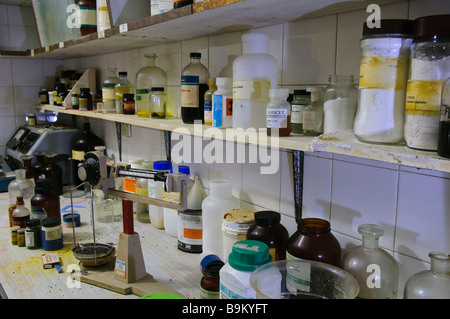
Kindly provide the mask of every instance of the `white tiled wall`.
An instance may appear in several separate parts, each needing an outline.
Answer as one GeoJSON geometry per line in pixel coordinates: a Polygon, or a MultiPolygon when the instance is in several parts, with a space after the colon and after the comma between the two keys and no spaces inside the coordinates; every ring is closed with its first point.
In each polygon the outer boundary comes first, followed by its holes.
{"type": "MultiPolygon", "coordinates": [[[[334,232],[344,250],[360,244],[360,236],[356,230],[361,223],[375,223],[384,227],[385,234],[380,241],[381,246],[390,252],[400,264],[399,297],[402,297],[405,281],[414,273],[429,268],[428,253],[433,250],[450,251],[450,236],[447,231],[450,227],[450,174],[414,169],[375,161],[325,153],[306,153],[305,166],[303,216],[324,218],[330,221],[334,232]]],[[[269,50],[279,63],[279,85],[293,89],[312,84],[325,85],[331,73],[352,73],[358,78],[360,57],[359,42],[363,23],[367,16],[365,9],[347,12],[255,29],[246,32],[264,32],[270,36],[269,50]]],[[[134,50],[79,59],[70,59],[63,62],[65,69],[95,67],[98,71],[98,85],[106,77],[108,63],[115,63],[118,67],[128,71],[132,82],[134,73],[145,64],[144,52],[158,52],[160,57],[158,64],[167,71],[169,80],[169,97],[173,104],[179,100],[180,72],[189,60],[189,52],[198,51],[202,53],[202,61],[209,69],[212,77],[231,76],[231,66],[234,59],[241,54],[241,31],[223,35],[217,35],[134,50]]],[[[292,168],[292,151],[280,150],[278,155],[279,169],[274,175],[261,175],[259,170],[262,164],[239,163],[217,164],[198,163],[190,165],[193,173],[199,175],[205,188],[209,188],[209,181],[216,178],[230,178],[233,183],[233,195],[240,199],[242,207],[254,207],[282,212],[282,222],[292,235],[295,231],[292,168]]],[[[9,90],[24,87],[31,92],[35,92],[44,82],[46,75],[58,70],[58,62],[53,63],[43,60],[22,60],[0,59],[0,68],[13,76],[14,82],[0,82],[0,90],[9,90]],[[32,79],[19,71],[28,67],[38,68],[32,79]]],[[[142,157],[153,159],[164,158],[165,153],[163,133],[158,131],[134,127],[132,138],[123,137],[124,161],[142,157]]],[[[382,18],[414,18],[424,15],[450,13],[450,2],[446,0],[412,0],[382,6],[382,18]]],[[[105,139],[110,154],[118,155],[117,143],[114,123],[95,120],[92,128],[105,139]]],[[[26,108],[26,103],[20,107],[16,101],[1,95],[4,100],[0,104],[1,125],[11,125],[7,118],[19,115],[17,108],[26,108]],[[14,103],[16,111],[12,113],[8,105],[14,103]]],[[[238,145],[234,148],[244,147],[250,153],[254,147],[238,145]]],[[[34,93],[28,93],[21,99],[32,98],[34,93]]],[[[205,146],[210,141],[202,141],[205,146]]]]}

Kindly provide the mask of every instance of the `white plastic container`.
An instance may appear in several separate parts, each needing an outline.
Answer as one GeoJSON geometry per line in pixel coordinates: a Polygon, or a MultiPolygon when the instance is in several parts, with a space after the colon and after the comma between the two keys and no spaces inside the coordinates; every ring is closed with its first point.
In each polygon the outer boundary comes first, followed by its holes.
{"type": "Polygon", "coordinates": [[[232,87],[233,83],[233,78],[223,78],[216,78],[217,91],[214,92],[212,100],[212,126],[222,128],[228,128],[233,126],[233,91],[232,87]]]}
{"type": "Polygon", "coordinates": [[[240,201],[236,198],[232,196],[232,184],[230,180],[222,179],[210,181],[210,195],[204,199],[202,203],[203,225],[203,252],[216,255],[223,258],[222,245],[222,223],[224,214],[233,209],[240,207],[240,201]]]}
{"type": "Polygon", "coordinates": [[[247,240],[237,242],[233,245],[233,249],[227,262],[221,269],[219,273],[220,277],[220,299],[256,299],[256,292],[251,286],[250,281],[250,277],[253,271],[259,267],[272,261],[272,258],[269,253],[269,247],[261,241],[247,240]]]}
{"type": "MultiPolygon", "coordinates": [[[[164,208],[159,206],[149,205],[149,211],[150,221],[153,226],[158,229],[164,229],[164,208]]],[[[159,181],[149,180],[148,183],[148,196],[152,198],[159,199],[163,200],[163,194],[164,182],[159,181]]],[[[156,171],[166,172],[170,172],[171,163],[168,161],[158,161],[153,163],[153,169],[156,171]]]]}
{"type": "Polygon", "coordinates": [[[229,254],[231,253],[234,244],[239,241],[245,240],[248,229],[254,224],[254,215],[257,210],[249,209],[234,209],[229,211],[223,216],[222,229],[222,242],[223,246],[222,248],[223,256],[222,261],[227,262],[229,254]]]}
{"type": "Polygon", "coordinates": [[[268,55],[268,36],[264,34],[250,33],[242,35],[243,47],[243,55],[237,58],[233,64],[233,129],[241,128],[245,130],[249,128],[253,128],[257,129],[266,127],[266,106],[269,101],[269,88],[277,88],[278,65],[274,57],[268,55]]]}

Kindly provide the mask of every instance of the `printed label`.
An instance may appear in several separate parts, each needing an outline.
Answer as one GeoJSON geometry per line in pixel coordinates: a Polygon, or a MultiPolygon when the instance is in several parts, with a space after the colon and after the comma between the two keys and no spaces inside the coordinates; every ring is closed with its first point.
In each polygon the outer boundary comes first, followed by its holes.
{"type": "Polygon", "coordinates": [[[114,88],[103,88],[102,91],[102,100],[105,101],[114,101],[115,99],[115,93],[114,88]]]}
{"type": "Polygon", "coordinates": [[[192,108],[198,108],[199,106],[199,76],[181,76],[181,107],[192,108]]]}
{"type": "Polygon", "coordinates": [[[125,261],[121,260],[116,258],[115,271],[115,275],[124,279],[126,279],[126,265],[125,261]]]}
{"type": "Polygon", "coordinates": [[[34,233],[32,232],[27,232],[29,231],[25,232],[25,239],[26,247],[33,247],[37,244],[35,242],[34,233]]]}
{"type": "Polygon", "coordinates": [[[202,245],[202,219],[201,215],[179,212],[178,225],[178,240],[184,244],[195,245],[202,245]]]}
{"type": "Polygon", "coordinates": [[[270,81],[263,79],[254,79],[256,80],[233,81],[233,96],[234,100],[241,100],[250,99],[255,102],[269,102],[269,97],[270,81]]]}
{"type": "Polygon", "coordinates": [[[200,299],[219,299],[220,297],[220,292],[210,291],[207,290],[203,288],[201,288],[200,293],[200,299]]]}
{"type": "Polygon", "coordinates": [[[223,122],[222,120],[223,112],[223,96],[221,95],[213,95],[213,126],[216,127],[221,127],[223,122]]]}
{"type": "MultiPolygon", "coordinates": [[[[310,292],[311,281],[311,264],[306,262],[302,263],[300,267],[296,269],[288,269],[286,276],[286,287],[289,291],[294,292],[298,290],[306,292],[310,292]]],[[[301,261],[303,260],[290,254],[286,251],[286,260],[296,260],[301,261]]]]}
{"type": "Polygon", "coordinates": [[[440,116],[441,111],[440,103],[441,105],[441,97],[444,81],[408,81],[406,97],[406,103],[405,107],[406,111],[406,114],[418,115],[431,116],[440,116]]]}
{"type": "Polygon", "coordinates": [[[59,228],[49,231],[45,231],[45,240],[51,241],[54,240],[60,239],[62,235],[62,231],[61,228],[59,228]]]}
{"type": "Polygon", "coordinates": [[[79,98],[79,108],[82,109],[86,109],[87,111],[88,103],[88,99],[86,98],[79,98]]]}
{"type": "Polygon", "coordinates": [[[303,116],[304,104],[294,104],[292,105],[291,118],[291,123],[298,124],[303,124],[303,116]]]}
{"type": "Polygon", "coordinates": [[[96,8],[84,7],[79,7],[78,14],[81,28],[82,27],[96,27],[97,25],[97,15],[96,8]]]}
{"type": "Polygon", "coordinates": [[[84,151],[80,151],[72,150],[72,159],[74,160],[83,161],[84,159],[85,153],[84,151]]]}
{"type": "Polygon", "coordinates": [[[272,109],[268,108],[266,114],[266,127],[269,128],[287,128],[287,123],[288,111],[284,109],[272,109]]]}
{"type": "Polygon", "coordinates": [[[205,100],[204,103],[204,118],[205,122],[212,122],[212,101],[205,100]]]}
{"type": "Polygon", "coordinates": [[[360,76],[359,87],[362,88],[391,89],[399,90],[404,88],[407,76],[408,64],[408,59],[406,58],[380,57],[376,56],[364,56],[361,58],[360,71],[360,76]]]}

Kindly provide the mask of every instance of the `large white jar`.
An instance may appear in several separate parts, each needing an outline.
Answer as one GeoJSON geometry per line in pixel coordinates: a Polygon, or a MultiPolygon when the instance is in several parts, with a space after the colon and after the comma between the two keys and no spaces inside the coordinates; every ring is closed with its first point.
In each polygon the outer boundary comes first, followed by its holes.
{"type": "Polygon", "coordinates": [[[210,195],[203,200],[202,205],[203,231],[203,254],[214,254],[223,259],[222,229],[223,215],[230,210],[240,208],[240,203],[238,199],[232,196],[232,185],[230,180],[224,179],[219,179],[210,181],[210,195]]]}
{"type": "Polygon", "coordinates": [[[243,49],[243,55],[237,58],[233,64],[233,129],[241,128],[245,130],[249,128],[253,128],[257,129],[266,127],[266,106],[269,101],[269,89],[273,88],[277,88],[277,83],[278,65],[274,57],[268,54],[268,36],[264,34],[252,33],[242,35],[243,49]]]}

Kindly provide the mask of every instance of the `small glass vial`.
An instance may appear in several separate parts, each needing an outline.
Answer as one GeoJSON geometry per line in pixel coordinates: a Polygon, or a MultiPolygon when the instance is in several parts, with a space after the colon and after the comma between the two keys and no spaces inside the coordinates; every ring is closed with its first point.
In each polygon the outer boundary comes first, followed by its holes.
{"type": "Polygon", "coordinates": [[[298,225],[298,229],[289,239],[287,244],[286,259],[289,260],[302,259],[323,262],[340,268],[341,256],[341,247],[338,241],[331,232],[331,226],[329,222],[325,220],[316,218],[305,218],[300,221],[298,225]]]}
{"type": "Polygon", "coordinates": [[[131,94],[132,92],[132,85],[129,81],[127,77],[129,73],[121,71],[123,72],[119,72],[119,79],[117,83],[114,88],[115,99],[116,113],[122,114],[135,114],[133,110],[133,113],[126,113],[122,111],[124,107],[123,103],[124,94],[131,94]]]}
{"type": "Polygon", "coordinates": [[[123,114],[126,114],[131,115],[135,114],[135,105],[134,94],[123,94],[123,114]]]}
{"type": "Polygon", "coordinates": [[[210,263],[206,265],[203,272],[203,276],[201,280],[200,299],[220,299],[220,278],[219,274],[220,270],[224,265],[224,263],[220,261],[216,261],[210,263]]]}
{"type": "Polygon", "coordinates": [[[90,88],[82,88],[80,89],[79,102],[79,110],[85,110],[83,111],[92,110],[93,108],[93,100],[92,95],[90,92],[90,88]]]}
{"type": "Polygon", "coordinates": [[[29,220],[26,224],[25,237],[25,244],[27,248],[28,249],[32,250],[33,249],[37,249],[41,247],[41,221],[36,219],[31,219],[33,220],[29,220]]]}
{"type": "Polygon", "coordinates": [[[25,228],[19,228],[17,231],[17,243],[18,247],[25,247],[25,228]]]}
{"type": "Polygon", "coordinates": [[[150,96],[150,106],[151,118],[158,119],[162,119],[166,118],[166,97],[164,87],[152,87],[152,92],[150,96]]]}
{"type": "Polygon", "coordinates": [[[306,90],[311,93],[311,98],[310,103],[305,106],[303,113],[303,131],[304,135],[311,136],[317,136],[323,133],[324,114],[323,107],[323,88],[319,87],[311,87],[306,90]]]}
{"type": "Polygon", "coordinates": [[[211,126],[212,124],[212,106],[213,100],[212,102],[214,92],[217,91],[216,79],[214,78],[209,78],[208,81],[208,87],[209,87],[208,91],[206,91],[204,99],[204,117],[205,125],[207,125],[211,126]]]}
{"type": "Polygon", "coordinates": [[[11,234],[11,244],[13,245],[17,245],[17,232],[20,228],[20,226],[13,226],[10,228],[11,234]]]}
{"type": "Polygon", "coordinates": [[[379,225],[366,224],[358,226],[358,231],[362,236],[362,245],[349,250],[342,259],[342,268],[349,273],[357,280],[360,287],[358,298],[365,299],[395,299],[397,296],[399,276],[399,268],[397,263],[391,255],[379,247],[379,238],[384,235],[384,230],[379,225]]]}
{"type": "Polygon", "coordinates": [[[269,92],[270,101],[267,105],[266,110],[266,120],[267,136],[279,136],[281,137],[290,136],[291,128],[290,129],[291,121],[291,113],[290,115],[291,106],[287,99],[289,96],[289,89],[270,89],[269,92]]]}
{"type": "Polygon", "coordinates": [[[354,76],[351,74],[338,74],[329,76],[329,83],[325,90],[324,97],[324,133],[327,133],[344,130],[353,129],[353,125],[358,104],[358,92],[354,84],[354,76]]]}
{"type": "Polygon", "coordinates": [[[73,93],[71,99],[72,109],[76,110],[79,109],[79,95],[77,93],[73,93]]]}
{"type": "Polygon", "coordinates": [[[431,269],[420,272],[409,278],[405,285],[403,299],[450,299],[450,256],[448,253],[440,252],[431,252],[429,256],[431,260],[431,269]]]}
{"type": "Polygon", "coordinates": [[[289,234],[286,228],[280,223],[281,217],[279,213],[271,211],[261,211],[254,214],[255,224],[248,229],[246,237],[249,240],[258,240],[266,243],[269,247],[269,251],[273,261],[284,260],[286,259],[286,249],[289,238],[289,234]]]}
{"type": "Polygon", "coordinates": [[[304,108],[310,101],[310,93],[305,90],[294,90],[294,95],[293,99],[291,103],[291,132],[294,133],[303,134],[303,112],[304,108]]]}

